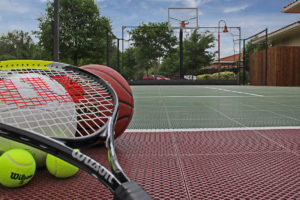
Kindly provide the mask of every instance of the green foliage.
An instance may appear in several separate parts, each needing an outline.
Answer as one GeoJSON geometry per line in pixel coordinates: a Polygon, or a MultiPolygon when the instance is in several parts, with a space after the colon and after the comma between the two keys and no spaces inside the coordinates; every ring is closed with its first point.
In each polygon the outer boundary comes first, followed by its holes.
{"type": "Polygon", "coordinates": [[[135,54],[136,65],[139,69],[144,70],[146,70],[146,73],[148,73],[149,69],[152,67],[155,60],[151,60],[153,59],[149,56],[151,55],[147,53],[147,50],[144,50],[144,48],[140,46],[136,46],[138,47],[135,47],[134,56],[135,54]]]}
{"type": "Polygon", "coordinates": [[[197,76],[197,80],[211,80],[212,79],[211,74],[202,74],[204,75],[199,75],[197,76]]]}
{"type": "Polygon", "coordinates": [[[122,61],[122,67],[120,71],[124,78],[128,80],[134,80],[138,79],[137,74],[138,69],[135,57],[136,49],[136,48],[131,47],[126,49],[122,56],[123,60],[122,61]]]}
{"type": "Polygon", "coordinates": [[[213,60],[215,55],[216,54],[208,51],[208,50],[214,47],[214,43],[215,37],[211,34],[208,32],[201,34],[196,31],[198,30],[194,30],[190,37],[186,38],[183,43],[183,48],[184,66],[184,70],[185,74],[192,74],[194,75],[199,74],[200,70],[205,66],[208,66],[213,60]]]}
{"type": "Polygon", "coordinates": [[[252,53],[255,53],[260,51],[266,48],[266,44],[265,43],[253,44],[253,40],[255,39],[253,39],[249,41],[246,46],[245,53],[245,61],[246,69],[249,70],[249,58],[252,53]]]}
{"type": "Polygon", "coordinates": [[[235,80],[236,78],[236,77],[235,73],[227,71],[223,72],[221,72],[220,75],[220,80],[235,80]]]}
{"type": "Polygon", "coordinates": [[[9,32],[5,35],[0,36],[0,60],[19,59],[37,59],[41,56],[40,53],[38,46],[34,44],[34,43],[31,37],[28,32],[24,32],[21,30],[14,30],[16,31],[9,32]]]}
{"type": "Polygon", "coordinates": [[[239,73],[238,71],[237,78],[238,79],[240,84],[243,84],[245,80],[245,84],[248,84],[249,80],[248,78],[249,78],[248,72],[246,70],[244,74],[244,72],[242,69],[239,73]]]}
{"type": "Polygon", "coordinates": [[[170,76],[179,75],[179,51],[178,48],[175,52],[170,54],[164,58],[162,63],[159,69],[159,74],[167,76],[170,76]]]}
{"type": "MultiPolygon", "coordinates": [[[[236,80],[236,77],[235,73],[227,71],[223,72],[220,72],[220,80],[236,80]]],[[[197,76],[197,80],[218,80],[218,73],[213,73],[215,74],[207,74],[199,75],[197,76]]]]}
{"type": "MultiPolygon", "coordinates": [[[[215,53],[207,50],[214,47],[214,41],[215,39],[213,35],[208,32],[200,34],[195,30],[190,37],[185,38],[183,45],[183,65],[185,74],[190,74],[195,75],[200,73],[201,69],[205,66],[209,65],[214,59],[215,53]]],[[[179,74],[179,48],[175,48],[177,49],[168,54],[163,60],[160,69],[160,74],[171,76],[179,74]]]]}
{"type": "Polygon", "coordinates": [[[249,40],[251,41],[247,43],[246,48],[246,54],[251,55],[249,54],[255,53],[266,48],[266,47],[265,43],[253,44],[253,40],[249,40]]]}
{"type": "MultiPolygon", "coordinates": [[[[106,41],[105,37],[106,31],[105,27],[111,30],[109,18],[101,17],[97,6],[93,0],[60,0],[60,14],[59,18],[60,22],[60,57],[62,61],[68,61],[72,59],[72,64],[77,65],[79,60],[80,64],[97,63],[104,63],[105,59],[105,53],[106,41]]],[[[34,32],[40,40],[39,43],[44,49],[50,60],[52,59],[53,46],[52,23],[54,20],[53,11],[54,13],[54,2],[52,1],[47,3],[46,13],[45,13],[38,19],[39,23],[39,31],[34,32]]]]}
{"type": "Polygon", "coordinates": [[[16,60],[16,57],[12,55],[8,54],[2,54],[4,55],[0,55],[0,61],[9,60],[16,60]]]}
{"type": "Polygon", "coordinates": [[[174,36],[172,36],[172,31],[168,30],[168,25],[166,22],[158,23],[153,23],[149,22],[151,23],[141,25],[135,29],[134,29],[129,32],[132,36],[131,40],[135,41],[133,45],[139,50],[136,53],[137,66],[142,69],[146,70],[147,74],[150,68],[153,67],[156,72],[158,71],[159,59],[165,57],[169,53],[171,53],[174,49],[174,45],[176,44],[177,38],[174,36]]]}
{"type": "MultiPolygon", "coordinates": [[[[211,79],[214,80],[218,80],[218,73],[215,73],[211,74],[211,79]]],[[[220,73],[220,80],[221,78],[221,71],[220,73]]]]}

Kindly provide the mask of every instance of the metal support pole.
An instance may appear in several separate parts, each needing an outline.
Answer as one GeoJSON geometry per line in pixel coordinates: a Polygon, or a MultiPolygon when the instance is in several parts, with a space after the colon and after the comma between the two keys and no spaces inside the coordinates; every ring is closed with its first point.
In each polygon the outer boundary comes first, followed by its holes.
{"type": "Polygon", "coordinates": [[[223,32],[228,32],[227,30],[227,26],[225,21],[223,20],[219,20],[218,25],[218,81],[220,78],[220,72],[221,68],[220,57],[220,24],[222,21],[225,25],[224,30],[223,32]],[[226,27],[226,31],[225,30],[226,27]]]}
{"type": "MultiPolygon", "coordinates": [[[[240,71],[241,57],[241,27],[238,28],[239,32],[239,54],[238,69],[238,73],[240,76],[240,71]]],[[[238,78],[239,83],[237,84],[240,84],[240,80],[238,78]]]]}
{"type": "Polygon", "coordinates": [[[107,28],[106,30],[106,65],[110,67],[109,56],[110,52],[109,54],[109,32],[107,28]]]}
{"type": "Polygon", "coordinates": [[[180,40],[180,65],[179,67],[180,79],[184,79],[183,66],[183,32],[182,28],[180,28],[180,32],[179,36],[180,40]]]}
{"type": "Polygon", "coordinates": [[[247,84],[246,83],[246,52],[245,41],[246,41],[244,38],[243,43],[243,85],[247,84]]]}
{"type": "Polygon", "coordinates": [[[268,83],[267,78],[268,80],[268,29],[266,27],[266,37],[265,46],[266,44],[265,51],[265,85],[266,87],[268,83]]]}
{"type": "Polygon", "coordinates": [[[125,28],[126,27],[122,26],[122,55],[121,53],[122,59],[122,69],[124,69],[123,66],[124,68],[124,63],[123,65],[124,61],[124,32],[125,28]]]}
{"type": "Polygon", "coordinates": [[[117,40],[117,69],[116,69],[119,73],[120,71],[120,56],[119,43],[120,39],[118,37],[117,40]]]}
{"type": "Polygon", "coordinates": [[[53,36],[54,40],[53,53],[54,61],[58,62],[59,60],[59,0],[54,0],[54,17],[53,32],[53,36]]]}
{"type": "Polygon", "coordinates": [[[220,61],[220,36],[219,25],[218,27],[218,81],[220,78],[220,70],[221,66],[220,61]]]}

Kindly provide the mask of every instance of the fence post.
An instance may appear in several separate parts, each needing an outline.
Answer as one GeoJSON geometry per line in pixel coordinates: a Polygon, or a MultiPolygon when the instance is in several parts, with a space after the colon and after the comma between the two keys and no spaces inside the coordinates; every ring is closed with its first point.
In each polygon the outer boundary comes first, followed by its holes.
{"type": "Polygon", "coordinates": [[[246,54],[245,39],[243,41],[243,85],[247,84],[246,83],[246,55],[244,54],[246,54]]]}
{"type": "Polygon", "coordinates": [[[119,43],[120,39],[118,38],[117,38],[117,69],[116,69],[119,73],[120,71],[120,52],[119,47],[120,49],[119,45],[119,43]]]}
{"type": "Polygon", "coordinates": [[[54,0],[54,17],[53,32],[53,36],[54,40],[53,53],[54,61],[58,62],[59,60],[59,0],[54,0]]]}
{"type": "Polygon", "coordinates": [[[110,56],[109,53],[110,55],[109,50],[109,31],[106,27],[106,64],[109,68],[110,67],[109,56],[110,56]]]}
{"type": "Polygon", "coordinates": [[[267,86],[268,82],[267,80],[268,76],[268,28],[266,28],[266,37],[265,46],[266,44],[265,51],[265,86],[267,86]]]}

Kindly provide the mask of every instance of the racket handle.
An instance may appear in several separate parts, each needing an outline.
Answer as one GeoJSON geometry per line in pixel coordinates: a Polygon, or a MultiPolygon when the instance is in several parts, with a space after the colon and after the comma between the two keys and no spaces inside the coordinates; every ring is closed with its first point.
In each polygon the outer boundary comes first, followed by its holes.
{"type": "Polygon", "coordinates": [[[123,183],[116,189],[114,199],[117,200],[150,200],[152,199],[148,193],[139,185],[135,182],[134,181],[131,181],[123,183]]]}

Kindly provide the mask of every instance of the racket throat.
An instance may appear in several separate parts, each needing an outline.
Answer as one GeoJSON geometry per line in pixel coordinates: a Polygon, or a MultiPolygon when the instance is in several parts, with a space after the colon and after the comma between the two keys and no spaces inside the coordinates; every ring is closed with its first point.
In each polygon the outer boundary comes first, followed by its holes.
{"type": "Polygon", "coordinates": [[[113,178],[112,174],[108,173],[110,172],[108,171],[96,161],[89,157],[75,150],[73,150],[72,155],[72,157],[79,161],[83,163],[99,175],[103,177],[105,180],[111,184],[113,184],[113,178]]]}

